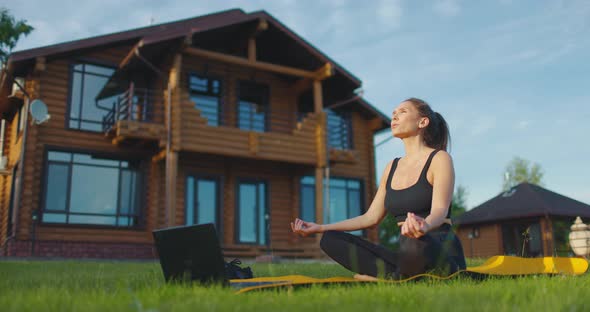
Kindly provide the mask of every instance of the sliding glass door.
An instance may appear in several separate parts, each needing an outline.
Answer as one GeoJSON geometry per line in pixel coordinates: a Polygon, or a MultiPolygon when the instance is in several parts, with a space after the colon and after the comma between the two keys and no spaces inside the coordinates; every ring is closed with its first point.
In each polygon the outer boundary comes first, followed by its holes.
{"type": "Polygon", "coordinates": [[[265,181],[255,180],[238,180],[236,206],[236,241],[240,243],[245,243],[261,245],[267,245],[269,241],[269,215],[268,208],[267,185],[265,181]]]}
{"type": "Polygon", "coordinates": [[[220,206],[219,177],[188,176],[186,181],[185,212],[185,221],[186,225],[210,223],[215,224],[218,234],[221,230],[220,223],[220,206]]]}

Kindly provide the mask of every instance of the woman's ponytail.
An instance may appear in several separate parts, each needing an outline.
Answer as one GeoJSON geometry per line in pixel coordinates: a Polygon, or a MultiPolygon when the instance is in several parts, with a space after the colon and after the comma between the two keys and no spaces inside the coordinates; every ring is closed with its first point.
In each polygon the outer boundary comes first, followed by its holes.
{"type": "Polygon", "coordinates": [[[426,102],[420,99],[415,98],[411,98],[404,101],[412,103],[416,108],[421,116],[429,118],[429,124],[424,130],[423,137],[426,145],[432,148],[443,150],[447,151],[447,147],[450,146],[450,134],[447,122],[445,120],[440,113],[434,112],[426,102]]]}

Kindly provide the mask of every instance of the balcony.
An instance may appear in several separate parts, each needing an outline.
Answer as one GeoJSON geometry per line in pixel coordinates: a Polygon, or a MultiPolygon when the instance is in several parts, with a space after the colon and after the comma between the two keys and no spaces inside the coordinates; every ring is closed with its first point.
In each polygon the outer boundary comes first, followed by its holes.
{"type": "Polygon", "coordinates": [[[154,90],[135,88],[132,86],[127,90],[118,96],[110,112],[105,115],[102,122],[103,131],[108,138],[112,139],[113,144],[118,145],[135,145],[158,144],[165,141],[166,135],[162,108],[155,106],[157,95],[154,90]]]}
{"type": "Polygon", "coordinates": [[[352,134],[352,125],[350,113],[337,113],[327,109],[327,141],[329,157],[329,160],[333,162],[348,163],[353,164],[359,161],[358,151],[353,149],[352,134]]]}
{"type": "Polygon", "coordinates": [[[313,113],[301,113],[294,111],[282,110],[245,101],[239,101],[235,107],[229,108],[218,101],[209,97],[191,98],[188,94],[181,99],[183,107],[180,143],[182,150],[239,157],[272,160],[312,165],[317,163],[317,127],[320,115],[313,113]]]}

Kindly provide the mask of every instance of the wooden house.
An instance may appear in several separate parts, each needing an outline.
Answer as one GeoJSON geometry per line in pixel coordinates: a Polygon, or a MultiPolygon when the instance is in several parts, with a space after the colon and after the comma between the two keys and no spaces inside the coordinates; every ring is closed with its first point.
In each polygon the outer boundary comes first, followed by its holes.
{"type": "MultiPolygon", "coordinates": [[[[362,82],[265,11],[248,13],[235,9],[189,19],[16,52],[11,55],[0,79],[0,112],[3,118],[1,152],[4,163],[0,178],[0,254],[7,256],[138,258],[156,258],[151,231],[164,227],[211,222],[215,224],[226,256],[251,257],[270,254],[286,257],[323,257],[318,245],[319,237],[299,238],[291,233],[290,222],[296,217],[319,222],[332,222],[364,213],[376,192],[374,133],[389,129],[390,120],[357,94],[362,82]],[[41,124],[33,124],[28,113],[30,104],[35,98],[44,101],[52,118],[41,124]]],[[[376,242],[376,229],[356,233],[376,242]]]]}
{"type": "Polygon", "coordinates": [[[455,221],[458,225],[457,235],[461,240],[466,257],[487,257],[501,254],[529,257],[560,255],[567,255],[570,249],[567,236],[570,227],[577,216],[584,218],[590,218],[590,205],[575,200],[556,193],[534,184],[521,183],[459,216],[455,221]]]}

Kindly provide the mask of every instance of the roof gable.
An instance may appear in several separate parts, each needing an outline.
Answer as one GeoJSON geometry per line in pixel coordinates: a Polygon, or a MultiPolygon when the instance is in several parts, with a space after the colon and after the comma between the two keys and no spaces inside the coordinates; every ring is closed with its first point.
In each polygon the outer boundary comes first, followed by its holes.
{"type": "Polygon", "coordinates": [[[491,222],[530,217],[552,216],[573,217],[579,216],[589,218],[590,216],[590,205],[583,203],[562,195],[543,188],[537,185],[524,182],[514,187],[510,190],[502,193],[478,206],[466,212],[457,218],[456,222],[461,225],[479,223],[491,222]]]}
{"type": "MultiPolygon", "coordinates": [[[[274,61],[296,67],[301,67],[311,70],[315,70],[327,63],[333,64],[335,75],[325,81],[325,90],[339,90],[337,94],[346,97],[362,85],[360,80],[315,47],[265,11],[258,11],[246,14],[241,8],[224,11],[182,20],[83,39],[46,46],[12,53],[9,59],[8,72],[12,75],[20,75],[29,69],[36,57],[48,57],[69,54],[77,51],[121,43],[135,43],[135,47],[141,47],[161,45],[172,40],[183,40],[189,36],[198,36],[243,24],[263,20],[267,22],[271,27],[260,36],[261,54],[261,60],[274,61]],[[281,47],[285,50],[282,57],[274,50],[281,47]],[[286,44],[276,44],[277,40],[286,44]],[[281,57],[283,59],[272,59],[281,57]]],[[[358,102],[364,111],[369,114],[373,114],[382,120],[382,126],[378,130],[388,129],[390,120],[365,100],[358,102]]],[[[5,94],[9,87],[3,78],[0,87],[5,94]]],[[[343,99],[332,99],[336,101],[343,99]]]]}
{"type": "Polygon", "coordinates": [[[262,19],[266,20],[290,38],[307,50],[315,57],[324,62],[333,63],[338,71],[353,82],[357,87],[361,85],[361,81],[316,48],[265,11],[259,11],[251,13],[246,13],[240,9],[234,9],[210,14],[182,20],[150,26],[109,34],[41,47],[15,52],[10,55],[9,62],[16,63],[26,61],[41,56],[49,56],[87,48],[127,41],[137,41],[142,40],[144,44],[149,44],[177,38],[182,38],[188,35],[246,22],[262,19]]]}

